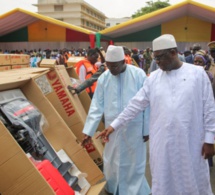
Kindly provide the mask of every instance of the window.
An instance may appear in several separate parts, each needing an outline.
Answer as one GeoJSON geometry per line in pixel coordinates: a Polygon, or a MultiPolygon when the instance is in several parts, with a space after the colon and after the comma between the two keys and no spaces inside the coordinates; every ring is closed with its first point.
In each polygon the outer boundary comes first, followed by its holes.
{"type": "Polygon", "coordinates": [[[63,5],[54,5],[54,11],[63,11],[63,5]]]}

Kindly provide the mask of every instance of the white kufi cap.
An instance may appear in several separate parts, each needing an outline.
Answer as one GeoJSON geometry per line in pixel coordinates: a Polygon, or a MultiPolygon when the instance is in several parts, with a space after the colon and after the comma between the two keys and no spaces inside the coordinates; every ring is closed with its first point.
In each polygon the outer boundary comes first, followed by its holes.
{"type": "Polygon", "coordinates": [[[116,46],[110,45],[107,50],[105,60],[108,62],[116,62],[124,60],[125,58],[123,47],[119,46],[116,46]]]}
{"type": "Polygon", "coordinates": [[[153,51],[162,50],[173,48],[177,48],[177,46],[174,36],[170,34],[165,34],[153,40],[153,44],[152,42],[153,47],[153,51]]]}

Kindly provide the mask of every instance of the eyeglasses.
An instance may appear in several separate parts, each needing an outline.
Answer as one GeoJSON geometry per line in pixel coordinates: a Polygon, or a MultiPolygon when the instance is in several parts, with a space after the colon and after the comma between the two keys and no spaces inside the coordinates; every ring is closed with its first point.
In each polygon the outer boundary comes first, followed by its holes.
{"type": "Polygon", "coordinates": [[[160,61],[162,57],[166,55],[167,53],[168,52],[164,52],[163,54],[158,55],[155,57],[154,58],[155,61],[160,61]]]}

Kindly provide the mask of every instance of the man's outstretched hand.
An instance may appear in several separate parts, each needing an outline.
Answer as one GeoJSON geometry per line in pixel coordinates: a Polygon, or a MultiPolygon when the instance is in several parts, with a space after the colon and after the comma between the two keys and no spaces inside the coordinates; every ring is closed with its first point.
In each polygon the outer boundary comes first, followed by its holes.
{"type": "Polygon", "coordinates": [[[105,129],[95,137],[97,138],[95,139],[102,138],[103,142],[106,142],[104,143],[109,142],[109,136],[114,130],[110,125],[109,127],[105,129]]]}
{"type": "Polygon", "coordinates": [[[68,85],[67,87],[68,89],[72,94],[72,95],[79,94],[79,91],[75,88],[71,86],[68,85]]]}
{"type": "Polygon", "coordinates": [[[84,137],[81,144],[84,148],[87,144],[92,143],[92,139],[91,136],[89,136],[85,134],[84,133],[84,137]]]}
{"type": "Polygon", "coordinates": [[[143,141],[146,142],[149,140],[149,135],[145,136],[143,136],[143,141]]]}

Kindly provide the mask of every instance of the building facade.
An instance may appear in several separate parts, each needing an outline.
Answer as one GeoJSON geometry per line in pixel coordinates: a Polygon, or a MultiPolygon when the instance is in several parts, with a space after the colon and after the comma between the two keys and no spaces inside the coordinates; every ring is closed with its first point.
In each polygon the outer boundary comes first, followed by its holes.
{"type": "Polygon", "coordinates": [[[125,17],[123,18],[106,18],[105,22],[106,24],[105,23],[106,27],[107,28],[112,27],[116,25],[120,24],[127,21],[131,19],[131,17],[125,17]]]}
{"type": "Polygon", "coordinates": [[[57,19],[61,21],[69,23],[96,32],[105,29],[105,22],[106,16],[101,12],[83,0],[38,0],[38,4],[34,4],[38,7],[38,13],[47,16],[57,19]]]}

